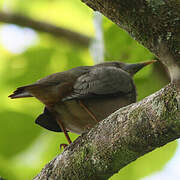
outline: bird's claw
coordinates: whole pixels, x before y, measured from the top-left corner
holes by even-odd
[[[69,144],[60,144],[60,151],[63,147],[64,150],[68,145]]]

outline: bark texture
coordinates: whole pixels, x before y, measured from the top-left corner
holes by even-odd
[[[51,179],[55,180],[64,179],[79,180],[107,179],[122,168],[139,157],[163,145],[180,137],[180,53],[179,49],[180,27],[180,0],[90,0],[82,0],[89,6],[95,10],[99,11],[121,27],[130,33],[135,39],[141,43],[157,56],[162,63],[168,68],[172,82],[167,86],[154,94],[137,103],[132,104],[119,110],[101,122],[87,133],[78,138],[77,140],[65,149],[63,153],[50,162],[33,180],[40,180]]]

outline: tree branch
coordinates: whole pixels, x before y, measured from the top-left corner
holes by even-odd
[[[60,27],[45,22],[34,20],[28,17],[23,16],[19,14],[13,14],[2,12],[0,12],[0,21],[2,22],[14,24],[31,28],[39,31],[48,33],[55,37],[56,38],[58,37],[67,39],[69,41],[74,43],[79,44],[82,46],[88,47],[91,40],[91,38],[85,35],[79,34],[81,33],[76,32]]]
[[[119,110],[106,119],[102,121],[94,128],[87,133],[80,137],[72,144],[66,148],[62,154],[58,156],[46,166],[38,176],[33,179],[35,180],[54,179],[52,180],[70,179],[93,180],[107,179],[122,168],[139,157],[163,145],[180,137],[180,93],[179,89],[176,85],[170,84],[167,87],[137,103],[132,104]]]

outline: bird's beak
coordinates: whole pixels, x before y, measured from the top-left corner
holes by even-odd
[[[141,63],[139,64],[142,64],[143,67],[150,64],[157,62],[157,60],[152,60],[150,61],[149,61]]]
[[[155,62],[156,62],[156,60],[152,60],[150,61],[145,62],[134,64],[128,64],[126,67],[126,71],[130,73],[131,75],[132,76],[144,67]]]

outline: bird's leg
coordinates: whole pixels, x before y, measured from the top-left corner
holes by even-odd
[[[56,118],[56,120],[62,131],[63,131],[66,138],[69,144],[73,143],[72,142],[65,127],[64,127],[63,123],[61,123],[59,119]],[[60,144],[60,150],[62,146],[63,148],[64,146],[64,148],[69,145],[65,144]]]
[[[95,116],[88,108],[80,99],[79,101],[78,101],[81,107],[89,114],[91,118],[95,120],[97,122],[99,122]]]
[[[66,129],[61,121],[56,117],[57,118],[55,118],[57,123],[62,131],[63,131],[66,138],[69,144],[73,143],[72,142],[70,138]],[[51,112],[52,112],[53,104],[50,104],[46,105],[46,108]],[[62,146],[63,148],[64,146],[64,148],[68,146],[68,144],[60,144],[60,150]]]

